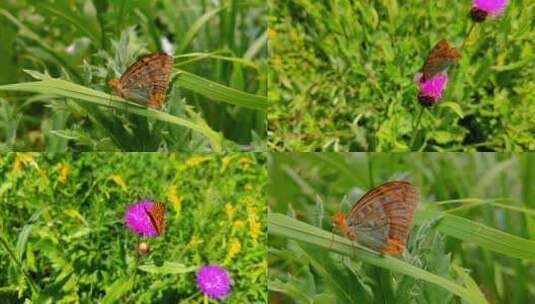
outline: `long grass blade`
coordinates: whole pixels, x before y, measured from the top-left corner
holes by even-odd
[[[486,299],[480,295],[482,293],[473,292],[472,288],[463,287],[457,283],[434,274],[414,266],[395,257],[381,255],[358,245],[354,245],[347,239],[336,236],[334,236],[334,245],[331,250],[363,262],[406,275],[435,284],[459,296],[463,299],[470,303],[487,303]],[[268,214],[268,225],[270,234],[288,238],[315,245],[328,251],[331,246],[333,235],[328,232],[281,214]]]
[[[186,119],[174,116],[158,110],[144,107],[116,96],[111,96],[103,92],[98,91],[67,81],[60,79],[49,79],[40,81],[6,85],[0,86],[0,90],[26,91],[31,92],[45,94],[51,94],[62,97],[70,98],[87,102],[97,105],[116,109],[174,124],[189,128],[202,134],[210,139],[213,150],[221,150],[222,146],[222,136],[205,125],[201,125]]]

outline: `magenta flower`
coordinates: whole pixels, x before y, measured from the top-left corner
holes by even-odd
[[[500,15],[504,10],[507,5],[507,0],[473,0],[472,10],[471,10],[470,14],[473,20],[477,22],[481,22],[485,20],[488,15],[495,16]]]
[[[153,237],[158,235],[157,230],[155,229],[147,212],[155,203],[150,200],[143,199],[131,204],[127,206],[127,209],[124,216],[124,220],[127,226],[137,233],[141,235],[146,236]]]
[[[418,99],[420,103],[424,106],[431,106],[435,103],[440,99],[448,81],[448,77],[446,73],[442,73],[435,75],[428,79],[424,81],[420,81],[422,77],[422,73],[416,73],[415,79],[419,86],[419,90]]]
[[[230,278],[227,272],[221,267],[217,265],[204,265],[199,268],[196,274],[196,282],[199,289],[206,295],[212,298],[221,299],[228,295],[230,291]]]

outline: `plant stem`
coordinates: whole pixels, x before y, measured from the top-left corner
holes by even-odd
[[[135,281],[137,272],[137,268],[138,268],[141,257],[141,256],[138,251],[138,248],[141,241],[141,236],[137,243],[136,250],[135,268],[134,269],[132,286],[133,290],[135,286]]]
[[[413,128],[413,134],[414,132],[413,138],[411,142],[410,148],[412,152],[414,146],[415,146],[418,135],[418,128],[420,127],[421,119],[425,110],[426,109],[422,106],[419,114],[417,120],[416,124]]]
[[[466,43],[466,42],[469,38],[472,32],[475,27],[476,22],[472,22],[468,32],[459,50],[459,53],[462,54],[462,52]]]

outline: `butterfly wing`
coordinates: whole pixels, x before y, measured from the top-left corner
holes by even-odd
[[[453,47],[450,47],[446,39],[442,39],[435,45],[428,55],[421,70],[423,74],[422,81],[426,80],[444,71],[458,59],[459,53],[457,49]]]
[[[154,203],[154,205],[150,208],[146,210],[151,222],[158,235],[162,234],[164,232],[165,228],[165,205],[161,203]]]
[[[381,185],[367,192],[352,208],[349,213],[350,224],[354,227],[357,232],[357,241],[374,249],[382,251],[386,253],[398,253],[403,250],[409,231],[412,220],[413,212],[416,207],[418,199],[416,188],[410,183],[403,181],[393,181]]]
[[[125,98],[144,103],[148,102],[148,106],[157,107],[164,101],[173,64],[173,57],[163,52],[157,52],[152,54],[142,56],[123,73],[119,81]]]

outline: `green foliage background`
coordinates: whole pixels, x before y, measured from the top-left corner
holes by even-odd
[[[266,122],[267,63],[266,4],[260,0],[173,0],[145,1],[107,0],[75,1],[8,0],[0,2],[0,150],[49,151],[150,151],[265,150]],[[168,39],[175,49],[174,73],[166,104],[160,111],[136,107],[117,97],[99,96],[99,92],[109,93],[108,80],[117,77],[141,55],[163,50],[163,39]],[[50,76],[63,79],[96,90],[88,92],[65,83],[59,86],[62,91],[52,90],[49,84],[39,80],[47,80]],[[37,86],[5,86],[14,83],[19,84],[37,80]],[[168,115],[188,121],[171,120]]]
[[[149,153],[108,153],[58,154],[11,153],[0,156],[0,270],[0,303],[21,303],[30,298],[35,303],[160,303],[203,303],[202,297],[195,284],[195,268],[203,264],[215,263],[225,266],[232,278],[232,289],[226,303],[255,303],[267,301],[266,287],[266,208],[264,187],[267,177],[264,155],[243,153],[206,155]],[[135,255],[134,247],[139,238],[123,222],[125,206],[141,197],[151,198],[166,203],[166,231],[163,236],[147,239],[152,251],[142,259],[140,268],[147,267],[151,272],[138,270],[135,286],[131,286]],[[230,244],[237,241],[241,244],[241,250],[233,255],[229,253]],[[252,234],[251,221],[257,222],[257,237]],[[31,292],[32,280],[38,287]],[[163,264],[163,268],[149,268]],[[23,274],[22,269],[27,273],[30,280]]]
[[[271,153],[268,159],[269,181],[268,189],[269,263],[269,285],[271,303],[460,303],[459,295],[463,296],[463,303],[502,303],[521,304],[535,302],[535,154],[469,153],[324,153]],[[381,183],[398,179],[410,180],[420,191],[420,200],[407,245],[408,253],[395,257],[377,255],[341,237],[334,238],[331,232],[331,214],[347,211],[364,192]],[[438,280],[447,280],[443,285]]]
[[[458,47],[462,44],[471,22],[468,16],[472,1],[380,0],[376,1],[326,0],[269,0],[270,75],[269,96],[274,108],[268,115],[270,149],[286,151],[405,151],[415,150],[436,151],[523,151],[535,149],[535,81],[535,55],[532,42],[535,38],[535,2],[523,0],[511,0],[504,14],[497,18],[491,18],[476,27],[467,43],[457,67],[449,70],[450,77],[446,91],[440,103],[424,113],[419,134],[415,131],[416,120],[421,108],[416,99],[417,87],[413,79],[415,72],[421,67],[427,53],[440,39],[445,38]],[[418,136],[415,146],[410,144]]]

